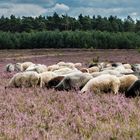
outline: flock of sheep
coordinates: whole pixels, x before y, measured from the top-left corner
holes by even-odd
[[[15,87],[36,87],[38,86],[42,88],[42,87],[53,88],[57,90],[81,90],[82,93],[87,92],[92,92],[96,94],[104,92],[105,93],[109,92],[113,92],[114,94],[121,93],[125,93],[126,97],[133,97],[137,96],[140,90],[140,83],[139,76],[140,68],[140,64],[134,64],[132,65],[127,63],[123,64],[119,62],[115,63],[103,62],[93,63],[88,66],[88,68],[83,67],[81,63],[61,62],[58,63],[53,65],[48,66],[40,64],[35,64],[31,62],[23,62],[25,63],[7,64],[6,67],[6,71],[8,72],[17,71],[17,72],[10,80],[6,88]]]

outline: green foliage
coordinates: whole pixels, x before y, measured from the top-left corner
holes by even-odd
[[[89,31],[61,31],[55,30],[57,31],[46,31],[32,32],[28,33],[26,32],[18,33],[4,32],[0,32],[0,49],[23,49],[42,48],[85,48],[104,49],[136,49],[140,48],[140,33],[124,32],[113,32]]]
[[[46,16],[30,17],[16,17],[13,15],[12,14],[9,18],[2,16],[1,15],[0,22],[0,31],[20,32],[24,32],[41,31],[47,31],[45,30],[53,31],[57,30],[64,31],[72,31],[79,30],[86,31],[93,30],[113,32],[139,32],[140,30],[140,20],[137,20],[136,22],[129,16],[124,20],[119,19],[117,16],[103,17],[99,16],[101,15],[91,17],[87,16],[83,16],[81,13],[78,18],[78,19],[71,17],[67,15],[61,15],[61,16],[56,13],[54,13],[53,16],[49,16],[45,17]]]
[[[55,15],[46,17],[42,16],[36,17],[16,17],[12,15],[8,18],[1,15],[0,22],[0,49],[16,49],[49,48],[83,48],[106,49],[117,49],[115,48],[121,49],[140,48],[140,22],[138,19],[136,22],[129,16],[124,20],[119,19],[115,16],[105,17],[101,17],[100,15],[91,17],[80,14],[78,18],[71,17],[67,15],[63,15],[61,16],[56,13],[53,14]]]

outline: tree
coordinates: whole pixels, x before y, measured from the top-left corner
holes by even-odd
[[[129,15],[126,20],[125,18],[124,25],[124,31],[128,32],[129,30],[130,32],[134,31],[135,28],[134,21]]]

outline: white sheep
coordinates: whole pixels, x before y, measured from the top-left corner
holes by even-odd
[[[78,69],[81,69],[82,67],[82,63],[74,63],[74,67]]]
[[[6,65],[5,69],[7,72],[11,72],[15,70],[15,65],[11,63],[10,63]]]
[[[84,93],[85,92],[92,92],[96,94],[99,93],[103,92],[107,92],[111,91],[115,94],[117,94],[119,90],[120,82],[119,78],[113,75],[105,74],[103,75],[101,75],[92,79],[88,81],[86,85],[83,87],[81,91]]]
[[[57,64],[53,64],[55,65],[51,65],[47,67],[47,71],[52,71],[57,70],[61,67]]]
[[[100,68],[96,66],[94,66],[89,68],[88,69],[89,73],[98,72],[100,71]]]
[[[14,75],[11,79],[7,87],[36,87],[38,84],[40,79],[39,74],[35,72],[30,71],[28,72],[21,72]]]
[[[134,75],[132,74],[128,75],[124,75],[120,77],[119,78],[120,82],[120,86],[119,91],[121,92],[125,92],[130,86],[132,84],[137,80],[139,79]]]
[[[53,72],[49,71],[51,72],[44,72],[39,74],[40,78],[41,78],[40,83],[40,87],[45,87],[46,86],[47,87],[48,82],[55,77],[57,77],[57,74]]]
[[[118,77],[124,75],[119,72],[115,70],[103,70],[105,71],[91,73],[92,76],[95,77],[105,74],[107,74],[114,75]]]
[[[70,62],[65,62],[67,63],[63,62],[60,62],[56,64],[59,65],[61,67],[67,67],[73,69],[75,69],[75,67],[74,63]]]
[[[32,65],[25,70],[28,71],[36,71],[38,73],[46,72],[47,70],[47,66],[42,64],[38,64],[36,65]]]
[[[132,66],[131,65],[127,63],[128,64],[123,64],[124,68],[127,69],[132,69]]]
[[[75,72],[82,72],[78,70],[73,70],[67,67],[62,68],[54,71],[52,71],[58,75],[64,75]]]
[[[64,90],[77,89],[81,89],[89,80],[93,78],[89,73],[79,73],[75,72],[73,73],[68,74],[63,78],[64,77],[60,77],[60,81],[62,78],[62,81],[54,88],[57,90]]]
[[[15,66],[15,70],[18,71],[24,71],[30,66],[34,64],[35,63],[29,62],[25,62],[21,63],[16,63]]]

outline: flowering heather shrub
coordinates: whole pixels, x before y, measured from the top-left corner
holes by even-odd
[[[44,89],[36,88],[14,88],[5,90],[5,86],[14,73],[5,73],[2,68],[0,71],[0,124],[0,140],[47,140],[89,140],[93,139],[100,140],[125,140],[140,139],[140,101],[139,97],[132,99],[126,99],[122,93],[115,95],[111,93],[94,95],[90,93],[85,93],[83,94],[79,91],[69,91],[71,92],[61,91],[49,90],[45,88]],[[33,58],[32,61],[36,60],[38,62],[48,64],[57,62],[58,57],[54,56],[55,57],[45,57],[37,59],[38,58]],[[86,64],[91,58],[91,56],[87,57],[89,55],[84,52],[85,58],[81,55],[76,61],[73,56],[69,61],[76,62],[82,62]],[[63,55],[60,59],[67,61],[69,57]],[[0,62],[2,67],[3,67],[7,64],[7,60]],[[108,58],[114,57],[112,53],[106,52],[109,54]],[[99,58],[102,60],[104,56]],[[131,57],[131,62],[134,61]]]
[[[132,139],[139,138],[139,129],[140,117],[139,119],[140,111],[140,102],[137,98],[135,99],[127,99],[122,95],[118,95],[116,96],[112,94],[100,95],[93,95],[89,93],[83,94],[76,92],[57,92],[53,90],[41,89],[35,89],[29,88],[27,89],[13,89],[1,90],[0,95],[0,102],[1,106],[0,117],[0,134],[1,138],[6,139],[63,139],[101,139]]]

